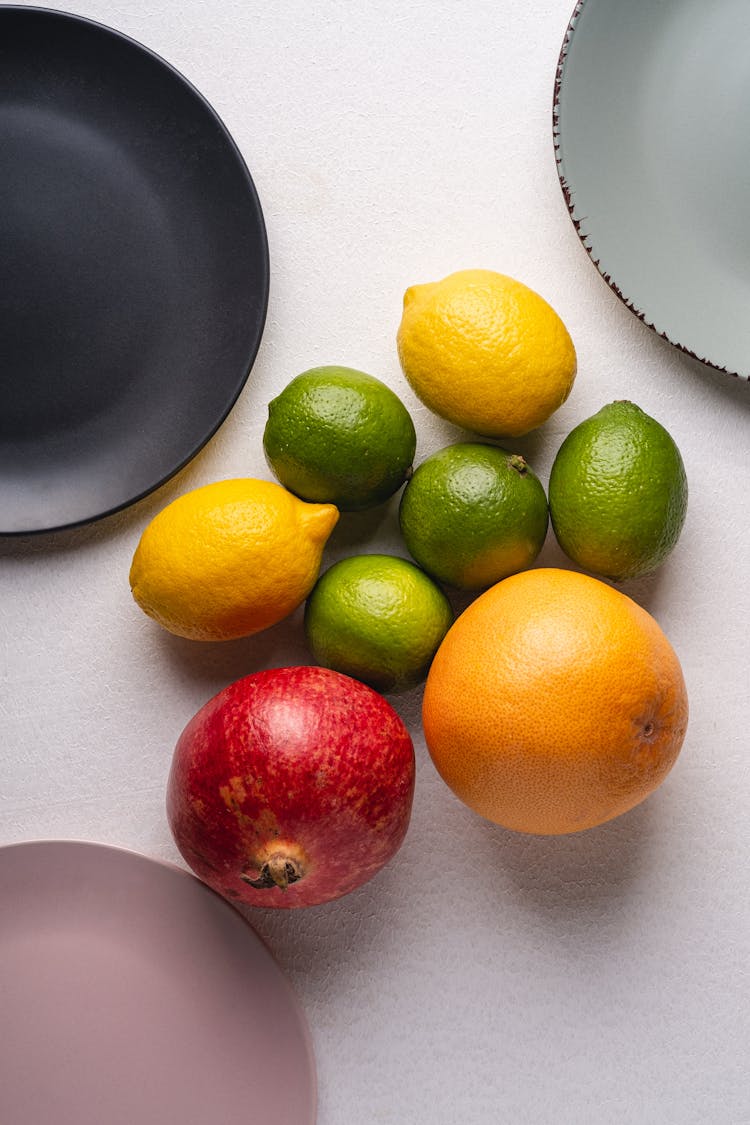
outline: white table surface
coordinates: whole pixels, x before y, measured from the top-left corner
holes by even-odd
[[[691,698],[691,722],[681,758],[660,791],[629,816],[580,836],[552,839],[517,836],[485,823],[460,805],[432,770],[419,729],[420,690],[393,700],[414,734],[419,780],[411,828],[397,859],[368,885],[338,903],[306,911],[253,913],[253,921],[293,981],[309,1018],[319,1064],[319,1125],[379,1122],[418,1125],[642,1123],[734,1125],[749,1121],[748,1016],[750,773],[747,758],[748,698],[750,386],[694,364],[647,330],[608,289],[579,245],[558,187],[551,138],[552,79],[572,0],[416,0],[412,3],[265,3],[219,0],[82,0],[58,5],[118,27],[165,56],[198,86],[223,117],[250,166],[265,212],[273,267],[268,320],[257,363],[236,408],[204,452],[177,478],[135,508],[84,530],[0,544],[0,844],[46,837],[104,841],[180,863],[165,821],[164,790],[173,744],[192,712],[229,681],[261,667],[310,661],[301,638],[300,615],[251,640],[213,647],[181,641],[159,630],[133,605],[127,581],[130,558],[145,523],[168,501],[192,487],[229,476],[268,476],[260,445],[267,401],[299,371],[324,361],[360,367],[388,381],[414,411],[420,458],[463,435],[419,406],[400,373],[394,342],[405,287],[477,265],[512,274],[542,292],[563,316],[578,348],[579,374],[569,401],[544,428],[518,444],[546,483],[553,454],[570,428],[614,398],[629,397],[668,426],[683,452],[690,483],[689,515],[679,546],[659,573],[625,588],[661,622],[681,658]],[[370,516],[342,518],[326,560],[364,550],[402,551],[393,503]],[[558,566],[562,557],[550,541],[538,562]]]

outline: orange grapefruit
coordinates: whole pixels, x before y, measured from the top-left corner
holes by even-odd
[[[485,818],[520,832],[561,835],[590,828],[626,812],[647,797],[666,777],[682,746],[689,714],[686,688],[677,656],[655,619],[624,594],[587,575],[552,568],[529,570],[503,580],[476,599],[455,622],[439,648],[428,675],[423,702],[423,723],[428,750],[441,776],[461,800]]]

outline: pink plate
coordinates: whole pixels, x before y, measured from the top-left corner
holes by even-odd
[[[304,1017],[286,980],[264,944],[230,905],[186,872],[127,851],[89,843],[49,841],[0,847],[0,1008],[4,1028],[0,1041],[0,1122],[4,1125],[245,1125],[269,1121],[277,1125],[312,1125],[315,1119],[316,1087],[313,1055]]]

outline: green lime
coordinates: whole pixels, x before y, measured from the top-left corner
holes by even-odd
[[[549,486],[551,521],[561,549],[578,565],[595,574],[615,580],[633,578],[652,571],[662,563],[678,541],[686,513],[688,490],[684,466],[679,450],[666,429],[632,402],[618,401],[604,406],[598,413],[578,425],[566,438],[554,459]]]
[[[443,582],[462,589],[482,589],[529,566],[541,550],[548,526],[548,508],[543,486],[522,456],[492,445],[468,442],[454,444],[430,456],[416,469],[402,496],[399,515],[402,534],[410,554],[429,574]]]
[[[344,511],[365,509],[385,501],[401,486],[410,474],[416,446],[416,436],[412,419],[402,402],[392,390],[375,377],[347,367],[325,366],[309,370],[295,377],[269,405],[263,441],[267,462],[279,481],[303,500],[334,504]]]
[[[414,686],[424,679],[437,649],[453,621],[453,611],[445,593],[422,571],[407,559],[381,554],[350,556],[334,564],[320,578],[308,598],[305,611],[305,631],[308,644],[318,663],[363,681],[379,691],[394,692]]]

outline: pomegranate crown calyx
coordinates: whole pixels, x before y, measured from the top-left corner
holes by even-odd
[[[284,852],[275,852],[266,859],[261,866],[258,875],[254,877],[246,873],[241,873],[241,879],[256,889],[276,888],[286,891],[290,885],[300,880],[304,873],[299,860]]]

